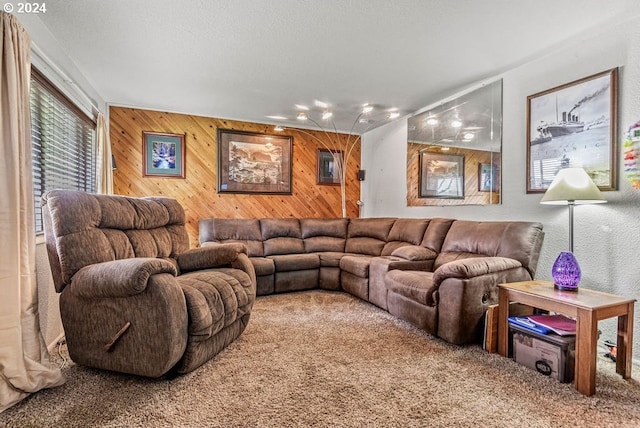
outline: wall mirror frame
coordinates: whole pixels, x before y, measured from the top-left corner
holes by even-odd
[[[448,100],[444,100],[418,112],[408,119],[407,166],[407,206],[448,205],[490,205],[501,204],[502,112],[502,79],[471,89]],[[460,184],[463,188],[455,192],[450,190],[451,184]],[[456,166],[445,159],[461,159],[465,159]],[[437,191],[446,187],[448,191]],[[424,181],[430,176],[429,182]]]

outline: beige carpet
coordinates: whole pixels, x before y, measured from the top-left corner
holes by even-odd
[[[0,415],[0,426],[19,427],[242,427],[348,427],[437,427],[446,426],[491,427],[640,426],[640,389],[638,368],[634,367],[634,379],[625,382],[616,373],[612,362],[599,357],[596,395],[590,398],[579,395],[570,384],[561,384],[495,354],[487,354],[477,346],[456,347],[435,339],[369,304],[343,293],[315,291],[258,297],[249,326],[242,336],[213,360],[194,372],[174,379],[151,380],[69,365],[64,370],[68,380],[64,386],[38,393]]]

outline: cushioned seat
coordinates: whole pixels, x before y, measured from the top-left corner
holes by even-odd
[[[282,272],[299,270],[316,269],[320,268],[320,259],[318,255],[314,254],[290,254],[288,255],[280,255],[268,256],[268,258],[273,260],[275,265],[275,272]]]
[[[371,261],[371,257],[365,256],[344,256],[340,261],[340,267],[343,272],[349,273],[361,278],[369,278],[369,268]]]

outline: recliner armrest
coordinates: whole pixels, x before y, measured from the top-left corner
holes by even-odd
[[[230,265],[235,262],[239,254],[247,254],[247,248],[244,244],[234,243],[227,243],[223,244],[208,245],[204,247],[196,248],[187,251],[181,254],[177,258],[177,262],[181,272],[186,272],[223,266]]]
[[[86,266],[81,269],[71,278],[71,289],[75,295],[87,298],[125,297],[135,295],[144,291],[151,275],[166,273],[176,276],[177,272],[175,266],[166,260],[155,258],[130,258],[100,263]]]
[[[522,267],[521,263],[514,259],[503,257],[473,257],[453,261],[444,264],[434,271],[433,282],[437,288],[445,279],[452,278],[467,279],[475,277]]]

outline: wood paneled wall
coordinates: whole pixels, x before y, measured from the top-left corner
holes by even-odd
[[[453,148],[446,152],[448,154],[464,155],[465,185],[465,195],[464,199],[419,198],[419,152],[425,148],[424,144],[409,143],[407,147],[407,206],[414,206],[472,205],[495,204],[500,204],[500,192],[489,192],[479,191],[479,183],[478,170],[480,164],[489,164],[500,165],[500,153],[484,151]],[[500,183],[500,169],[498,168],[497,182]]]
[[[215,217],[222,218],[305,217],[328,218],[342,216],[340,186],[317,185],[317,151],[322,146],[312,138],[297,130],[288,129],[276,135],[289,135],[293,137],[292,169],[292,195],[217,194],[217,129],[221,128],[269,134],[275,134],[271,125],[129,108],[110,107],[110,137],[117,168],[114,172],[114,192],[121,195],[134,196],[162,195],[177,199],[186,211],[187,227],[192,247],[198,243],[198,219]],[[143,177],[142,131],[185,134],[186,179],[170,178]],[[356,203],[360,196],[360,184],[357,178],[357,172],[360,168],[360,147],[359,142],[353,152],[348,165],[346,191],[348,217],[356,217],[360,214]],[[321,132],[307,131],[320,139],[326,138]]]

